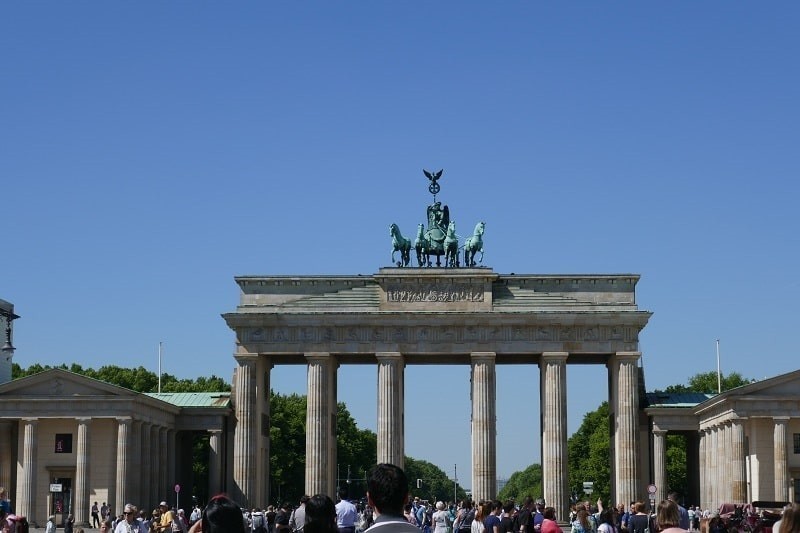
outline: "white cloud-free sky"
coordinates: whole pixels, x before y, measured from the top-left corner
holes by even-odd
[[[219,315],[234,310],[239,296],[234,275],[313,274],[371,274],[389,263],[388,225],[394,221],[408,234],[423,220],[430,197],[422,168],[445,169],[440,196],[464,234],[480,219],[486,222],[484,263],[499,273],[640,273],[636,303],[655,314],[640,338],[648,391],[715,369],[715,339],[720,339],[722,370],[760,379],[796,369],[800,261],[798,257],[800,7],[797,3],[477,2],[221,3],[205,2],[7,2],[0,5],[0,297],[16,304],[16,363],[145,366],[156,369],[158,341],[164,341],[164,371],[183,377],[232,374],[233,335]],[[408,367],[406,375],[406,453],[433,462],[470,485],[469,388],[467,367]],[[505,477],[539,459],[538,368],[507,366],[498,368],[498,472]],[[338,393],[362,427],[375,428],[375,368],[342,366]],[[570,432],[605,398],[606,372],[600,367],[568,367]],[[275,368],[272,385],[279,392],[305,392],[303,366]]]

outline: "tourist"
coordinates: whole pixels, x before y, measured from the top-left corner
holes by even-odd
[[[589,519],[589,513],[582,504],[577,508],[576,515],[576,519],[572,522],[571,533],[592,533],[593,531],[592,523]]]
[[[796,503],[786,507],[781,516],[780,522],[779,533],[796,533],[800,532],[800,504]]]
[[[177,533],[180,526],[175,523],[175,515],[166,501],[161,501],[159,504],[159,511],[160,517],[155,529],[159,533],[167,532],[171,531]]]
[[[384,463],[376,465],[370,472],[367,481],[367,496],[368,504],[374,509],[375,522],[367,531],[371,533],[419,533],[419,529],[407,522],[403,516],[403,508],[408,499],[408,478],[401,468],[391,464]]]
[[[679,533],[684,532],[688,533],[688,530],[680,527],[680,515],[677,503],[668,499],[660,502],[657,507],[656,520],[657,527],[660,532],[673,533]]]
[[[484,533],[486,530],[484,523],[485,518],[490,514],[490,508],[488,504],[484,503],[478,503],[474,519],[472,522],[470,532],[473,533]]]
[[[448,512],[445,508],[445,504],[441,501],[437,501],[435,505],[437,510],[432,514],[432,523],[434,527],[434,533],[448,533],[451,526],[450,516]]]
[[[138,511],[136,507],[129,503],[124,505],[123,512],[123,519],[118,522],[114,529],[114,533],[145,533],[141,528],[141,523],[137,519]]]
[[[46,524],[45,531],[45,533],[56,533],[55,517],[54,515],[50,515]]]
[[[556,515],[554,507],[545,507],[543,513],[543,520],[541,526],[541,533],[561,533],[561,530],[556,521]]]
[[[219,495],[214,497],[209,501],[202,514],[200,521],[193,526],[193,532],[199,530],[203,533],[246,533],[244,516],[243,512],[237,504],[224,495]]]
[[[676,504],[679,514],[679,527],[688,531],[690,527],[690,523],[688,511],[678,503],[679,498],[679,494],[673,491],[668,494],[668,499]]]
[[[100,520],[98,502],[95,501],[92,505],[90,509],[91,516],[92,520],[92,527],[97,528],[100,526]]]
[[[650,516],[644,512],[645,510],[645,504],[642,502],[634,502],[632,513],[628,520],[628,533],[644,533],[650,528]]]
[[[327,495],[318,494],[307,499],[305,503],[304,521],[305,519],[304,533],[336,533],[339,529],[337,522],[337,514],[336,507],[333,502]]]
[[[355,533],[355,522],[358,516],[357,509],[351,502],[346,499],[347,493],[347,489],[343,487],[338,490],[339,501],[335,506],[337,528],[338,528],[339,533]]]
[[[614,517],[614,513],[613,509],[609,508],[610,509],[603,509],[599,514],[599,524],[597,532],[600,533],[617,533]]]
[[[303,495],[300,499],[299,505],[292,513],[288,524],[291,531],[296,532],[303,531],[306,520],[305,508],[306,504],[310,498],[308,495]]]
[[[499,533],[500,523],[500,514],[502,511],[502,505],[499,500],[495,500],[489,503],[487,501],[488,512],[483,522],[486,533]]]

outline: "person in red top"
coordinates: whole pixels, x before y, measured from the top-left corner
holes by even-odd
[[[554,507],[545,507],[543,514],[543,521],[541,527],[541,533],[561,533],[561,529],[558,525],[556,521],[556,516]]]

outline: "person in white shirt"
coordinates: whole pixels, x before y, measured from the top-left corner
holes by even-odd
[[[339,495],[340,501],[335,505],[336,513],[337,527],[339,533],[355,533],[355,522],[358,515],[356,507],[346,499],[347,492],[345,488],[341,488],[339,491]]]
[[[123,514],[123,519],[118,522],[114,530],[114,533],[142,533],[141,528],[141,522],[137,518],[137,508],[130,503],[124,505]]]

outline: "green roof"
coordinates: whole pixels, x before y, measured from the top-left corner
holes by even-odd
[[[226,408],[230,407],[230,392],[183,392],[181,393],[145,393],[146,395],[169,403],[179,407],[212,408]]]
[[[686,393],[672,393],[659,392],[646,394],[647,407],[683,408],[693,407],[717,395],[716,394],[696,393],[692,392]]]

